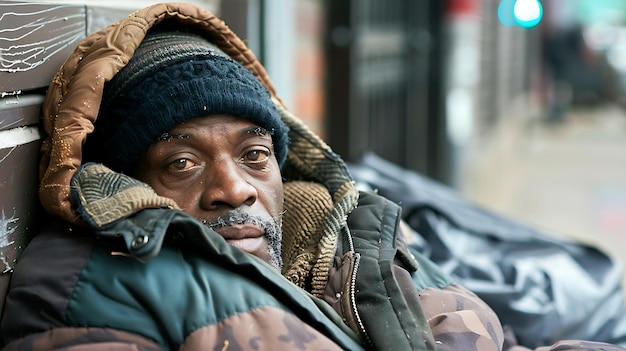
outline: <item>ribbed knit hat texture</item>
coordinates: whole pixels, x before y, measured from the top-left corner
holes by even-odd
[[[227,114],[245,118],[269,131],[272,135],[275,154],[280,166],[285,162],[288,148],[288,129],[271,101],[269,92],[252,73],[199,35],[174,31],[157,31],[148,33],[127,65],[105,86],[103,98],[93,134],[89,135],[83,149],[83,161],[99,162],[116,171],[128,173],[132,171],[140,158],[160,135],[169,131],[176,125],[189,119],[217,114]]]

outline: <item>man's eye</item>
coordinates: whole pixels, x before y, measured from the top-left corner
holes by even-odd
[[[270,152],[265,150],[254,150],[247,152],[244,156],[242,160],[244,162],[262,162],[268,159],[270,155]]]
[[[182,158],[174,161],[167,166],[175,170],[184,170],[189,168],[193,166],[193,162],[188,159],[184,158]]]

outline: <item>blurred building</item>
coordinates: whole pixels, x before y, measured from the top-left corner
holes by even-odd
[[[460,188],[468,160],[480,153],[502,118],[510,118],[518,112],[527,115],[535,103],[530,92],[538,83],[540,50],[527,50],[529,46],[539,44],[540,29],[503,25],[498,19],[499,0],[409,0],[327,1],[305,0],[240,0],[220,2],[222,14],[228,23],[241,23],[247,30],[238,32],[250,39],[250,44],[260,56],[287,105],[347,160],[354,161],[365,152],[372,151],[395,163]]]

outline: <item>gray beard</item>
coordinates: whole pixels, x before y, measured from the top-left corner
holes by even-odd
[[[204,220],[201,222],[214,230],[225,226],[248,223],[255,225],[263,229],[268,242],[267,252],[270,258],[270,264],[280,272],[283,264],[281,255],[282,247],[282,228],[281,230],[282,217],[271,219],[266,217],[252,216],[242,210],[236,209],[231,211],[211,222]]]

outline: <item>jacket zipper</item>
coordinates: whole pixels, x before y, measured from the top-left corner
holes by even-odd
[[[350,282],[350,289],[349,293],[350,303],[351,308],[357,322],[359,329],[361,333],[365,338],[367,343],[371,346],[374,346],[369,336],[363,323],[357,308],[356,301],[356,279],[359,266],[360,262],[360,254],[355,251],[353,242],[350,231],[347,227],[344,227],[344,230],[347,236],[349,245],[349,251],[354,254],[354,262],[353,269],[351,273]]]

